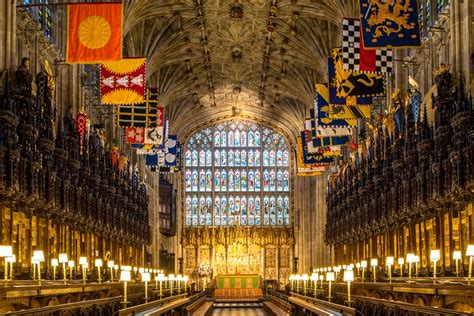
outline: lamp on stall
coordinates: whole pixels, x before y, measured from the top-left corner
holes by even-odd
[[[456,270],[456,277],[460,276],[459,275],[459,260],[461,260],[462,256],[461,251],[454,251],[453,254],[453,259],[455,260]]]
[[[328,301],[330,302],[332,298],[331,293],[331,284],[334,280],[335,282],[335,276],[334,272],[328,272],[326,275],[326,279],[328,282],[329,283],[328,288]]]
[[[124,282],[124,299],[123,303],[124,307],[126,307],[128,302],[127,301],[127,282],[130,282],[131,280],[131,271],[129,270],[122,270],[120,276],[120,281]]]
[[[373,280],[375,284],[376,282],[376,269],[378,264],[378,260],[376,258],[372,258],[371,261],[371,265],[373,269]]]
[[[58,259],[54,258],[52,259],[51,260],[51,265],[53,268],[53,280],[56,280],[56,269],[59,265],[59,263]]]
[[[133,272],[134,272],[133,276],[136,280],[137,277],[138,269],[138,267],[133,267]]]
[[[308,282],[309,278],[308,274],[304,274],[302,275],[303,285],[303,292],[306,297],[307,280]]]
[[[350,281],[351,283],[354,279],[354,274],[352,270],[345,270],[343,279],[346,283],[347,281],[348,298],[347,302],[350,307],[351,304],[351,298]]]
[[[174,274],[169,274],[168,279],[170,291],[171,297],[173,294],[173,284],[174,286],[173,282],[175,278]],[[205,288],[204,289],[205,291]]]
[[[41,267],[40,269],[41,262],[44,262],[44,254],[42,250],[36,250],[33,252],[33,256],[35,259],[36,264],[37,262],[38,268],[38,280],[40,286],[41,284]]]
[[[16,256],[14,253],[12,256],[8,257],[5,258],[6,262],[8,262],[10,265],[10,280],[13,280],[13,265],[16,261]]]
[[[70,272],[70,279],[72,282],[73,276],[73,269],[75,265],[74,260],[70,260],[68,261],[68,265]]]
[[[80,257],[79,260],[79,265],[81,266],[83,282],[85,285],[86,281],[87,273],[88,262],[87,257]]]
[[[294,276],[292,273],[289,277],[290,289],[291,292],[293,292],[293,280]]]
[[[360,275],[360,273],[361,263],[359,262],[356,263],[357,273],[359,277]],[[336,277],[337,279],[337,274]]]
[[[403,257],[399,257],[398,259],[398,263],[400,267],[400,277],[403,277],[403,268],[404,262],[405,262]]]
[[[186,274],[183,278],[184,286],[184,292],[186,295],[187,291],[187,284],[189,280],[189,278]]]
[[[472,283],[471,282],[472,270],[472,264],[474,253],[474,245],[468,245],[467,247],[466,254],[469,258],[469,262],[468,279],[468,284]]]
[[[323,288],[324,274],[320,274],[319,277],[320,282],[321,280],[321,288]]]
[[[37,262],[35,257],[33,255],[31,258],[31,264],[33,269],[32,273],[32,277],[33,281],[36,280],[36,266]]]
[[[313,283],[314,289],[314,295],[316,299],[317,293],[317,287],[318,277],[318,273],[312,273],[310,277],[310,279]]]
[[[299,293],[299,289],[300,285],[299,281],[301,280],[301,276],[298,274],[295,275],[296,287],[296,293]]]
[[[100,284],[102,280],[101,277],[101,269],[103,265],[103,263],[102,259],[98,258],[96,258],[95,261],[95,267],[97,268],[98,272],[98,281]]]
[[[416,255],[414,256],[415,270],[415,276],[418,277],[418,265],[420,261],[420,259],[418,255]]]
[[[13,253],[12,246],[4,245],[0,245],[0,257],[5,257],[3,258],[10,257],[14,254]],[[4,268],[4,276],[5,286],[7,285],[8,279],[8,264],[6,260],[5,259]]]
[[[361,262],[362,274],[362,282],[364,282],[365,272],[365,268],[367,268],[367,262],[366,260],[362,260]]]
[[[113,282],[114,274],[113,276],[114,271],[113,270],[114,266],[114,262],[113,260],[109,260],[107,263],[107,267],[110,269],[111,281],[112,282]]]
[[[151,279],[150,274],[151,273],[145,272],[143,273],[142,274],[142,280],[145,284],[145,303],[149,302],[148,301],[148,283]]]
[[[338,275],[341,270],[341,267],[339,266],[335,266],[333,269],[335,273],[335,279],[337,279]]]
[[[431,250],[430,255],[430,260],[434,263],[433,278],[433,282],[435,285],[436,281],[436,275],[437,261],[441,260],[440,259],[440,250],[438,249],[434,249],[436,250]]]
[[[167,280],[166,279],[166,278],[163,273],[159,273],[158,276],[155,277],[155,281],[159,281],[160,283],[160,288],[159,292],[160,294],[160,300],[162,297],[162,282]]]
[[[180,274],[179,273],[176,277],[176,282],[178,285],[178,295],[181,294],[181,283],[183,280],[183,276]]]
[[[392,256],[388,256],[386,259],[386,264],[388,268],[388,274],[389,282],[392,283],[392,279],[391,268],[393,264],[394,266],[394,257]]]
[[[67,277],[66,264],[68,261],[68,257],[66,253],[60,253],[59,256],[59,263],[63,264],[62,265],[63,272],[64,284],[68,283],[67,282]]]
[[[116,277],[119,278],[118,274],[119,266],[118,264],[115,264],[114,267]]]
[[[408,253],[406,256],[406,262],[408,263],[409,267],[408,275],[409,279],[411,279],[412,265],[412,264],[414,261],[414,255],[415,257],[414,253]]]

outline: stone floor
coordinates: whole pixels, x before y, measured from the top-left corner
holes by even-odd
[[[220,315],[231,316],[265,316],[267,315],[262,308],[214,308],[213,311],[212,315],[216,316]]]
[[[265,316],[267,315],[264,311],[261,304],[257,303],[220,303],[214,305],[214,307],[212,315],[217,316],[221,315],[230,316]]]

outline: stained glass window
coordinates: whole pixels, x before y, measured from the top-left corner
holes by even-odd
[[[263,225],[281,226],[290,224],[290,190],[289,149],[285,138],[277,132],[261,125],[245,121],[227,121],[201,130],[192,135],[188,141],[185,152],[185,161],[186,167],[184,175],[185,199],[184,198],[185,226],[259,226]]]
[[[48,39],[51,39],[53,26],[52,25],[52,15],[53,15],[51,7],[47,5],[49,2],[49,0],[39,0],[38,4],[44,4],[41,6],[39,6],[38,17],[40,28]]]

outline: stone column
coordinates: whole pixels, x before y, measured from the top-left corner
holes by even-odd
[[[2,0],[0,3],[0,15],[2,18],[0,21],[0,71],[5,69],[9,70],[13,70],[16,65],[16,60],[14,52],[16,51],[16,0]]]

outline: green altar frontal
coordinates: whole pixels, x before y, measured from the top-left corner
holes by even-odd
[[[221,276],[217,276],[216,279],[217,288],[226,289],[255,289],[260,287],[260,279],[259,275],[223,275]]]

